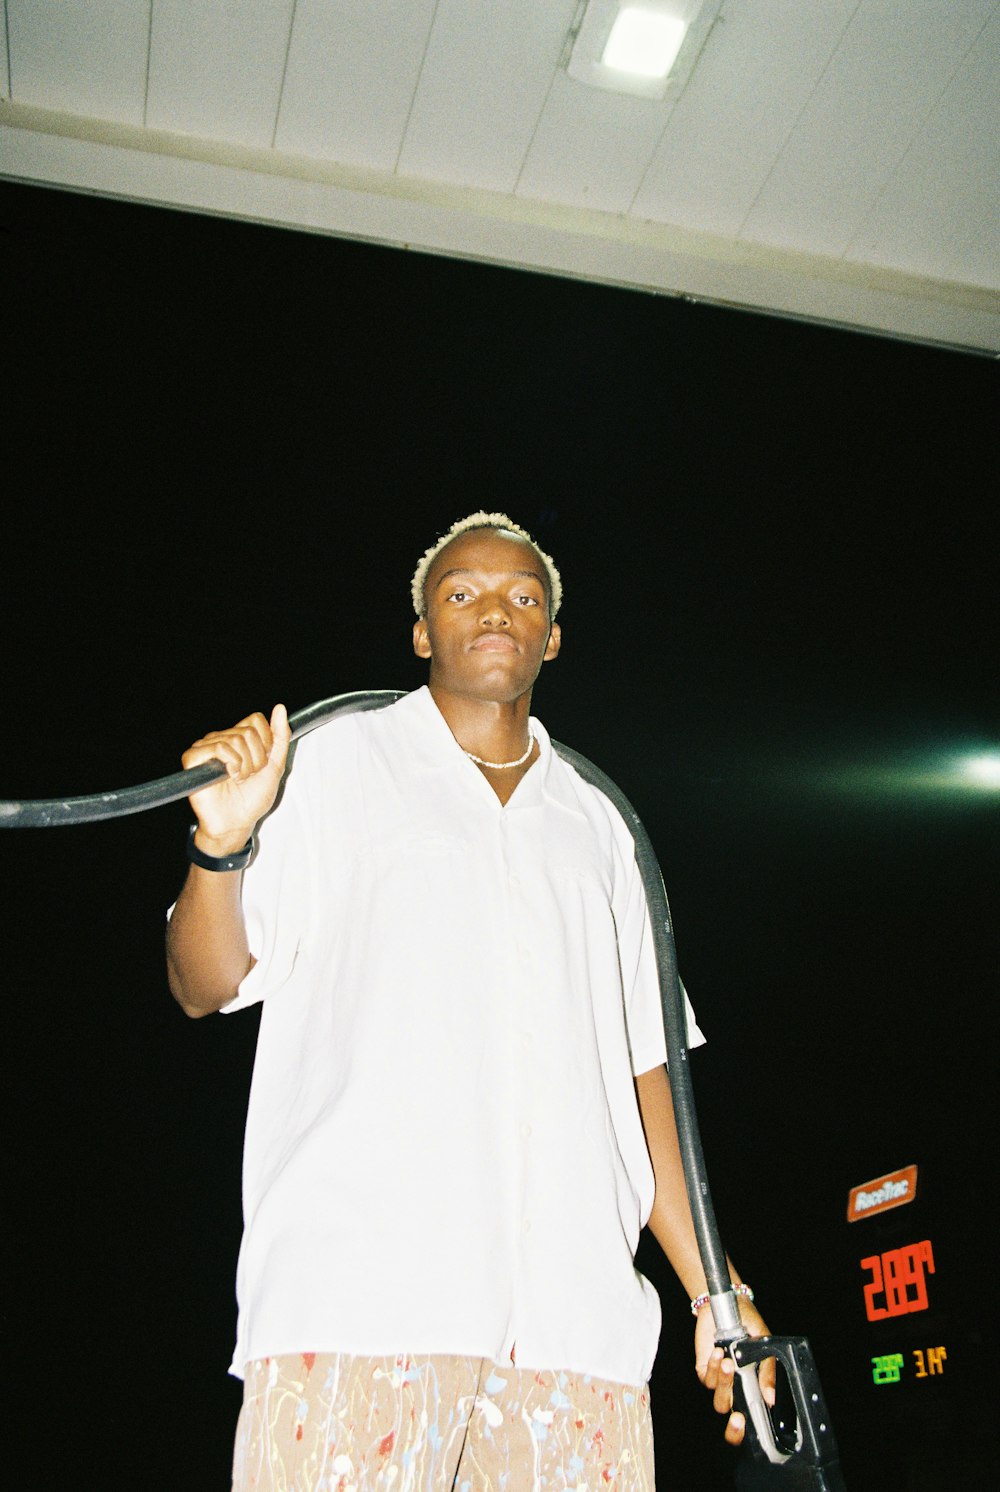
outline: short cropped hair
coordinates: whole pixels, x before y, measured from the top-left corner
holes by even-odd
[[[466,532],[478,529],[495,529],[511,533],[533,547],[543,566],[548,580],[550,620],[554,619],[562,602],[563,588],[559,573],[551,557],[543,551],[529,533],[504,513],[479,511],[457,521],[426,551],[416,567],[411,584],[411,596],[416,614],[420,619],[426,615],[425,585],[430,568],[437,556],[453,539]]]

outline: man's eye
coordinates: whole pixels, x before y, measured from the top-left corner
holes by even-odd
[[[515,598],[517,603],[522,606],[535,606],[539,605],[537,598],[523,593]]]
[[[463,601],[468,599],[468,593],[459,590],[451,593],[450,594],[447,599],[455,601]]]

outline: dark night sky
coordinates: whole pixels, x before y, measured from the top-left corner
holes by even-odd
[[[4,730],[0,793],[10,798],[94,791],[164,774],[193,737],[282,697],[293,708],[346,689],[412,687],[423,677],[409,653],[408,581],[417,555],[454,518],[479,506],[504,506],[552,549],[566,579],[563,656],[540,681],[535,704],[555,736],[596,759],[637,803],[658,848],[673,902],[682,967],[711,1043],[693,1067],[723,1235],[775,1328],[813,1338],[854,1492],[889,1485],[910,1492],[977,1477],[987,1452],[972,1399],[981,1340],[959,1302],[991,1240],[979,1155],[992,1111],[986,1032],[997,985],[997,796],[885,783],[892,771],[928,772],[956,753],[1000,748],[997,697],[996,363],[982,359],[626,292],[212,219],[0,185],[0,240],[4,286]],[[81,829],[3,834],[11,1261],[7,1318],[18,1361],[19,1430],[41,1487],[84,1452],[104,1488],[223,1488],[239,1391],[224,1377],[232,1330],[241,1130],[255,1018],[186,1023],[169,1000],[161,967],[162,911],[183,878],[184,805],[138,819]],[[685,1301],[644,1252],[664,1298],[664,1345],[655,1383],[661,1464],[674,1457],[676,1486],[727,1487],[729,1463],[690,1369]],[[858,1258],[920,1237],[935,1239],[934,1311],[882,1336],[863,1319]],[[926,1188],[915,1206],[848,1229],[843,1219],[848,1187],[915,1160]],[[869,1356],[903,1346],[948,1343],[948,1381],[873,1391]],[[66,1375],[58,1397],[44,1386],[53,1367]]]

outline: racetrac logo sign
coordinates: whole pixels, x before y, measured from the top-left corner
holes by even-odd
[[[852,1188],[849,1194],[846,1219],[851,1222],[912,1202],[915,1198],[917,1186],[917,1165],[912,1165]]]

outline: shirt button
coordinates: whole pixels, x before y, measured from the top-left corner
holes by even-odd
[[[526,1138],[530,1138],[533,1133],[531,1123],[525,1123],[522,1127],[522,1135]]]
[[[531,1219],[524,1219],[523,1224],[523,1231],[525,1234],[529,1234],[531,1230]]]

